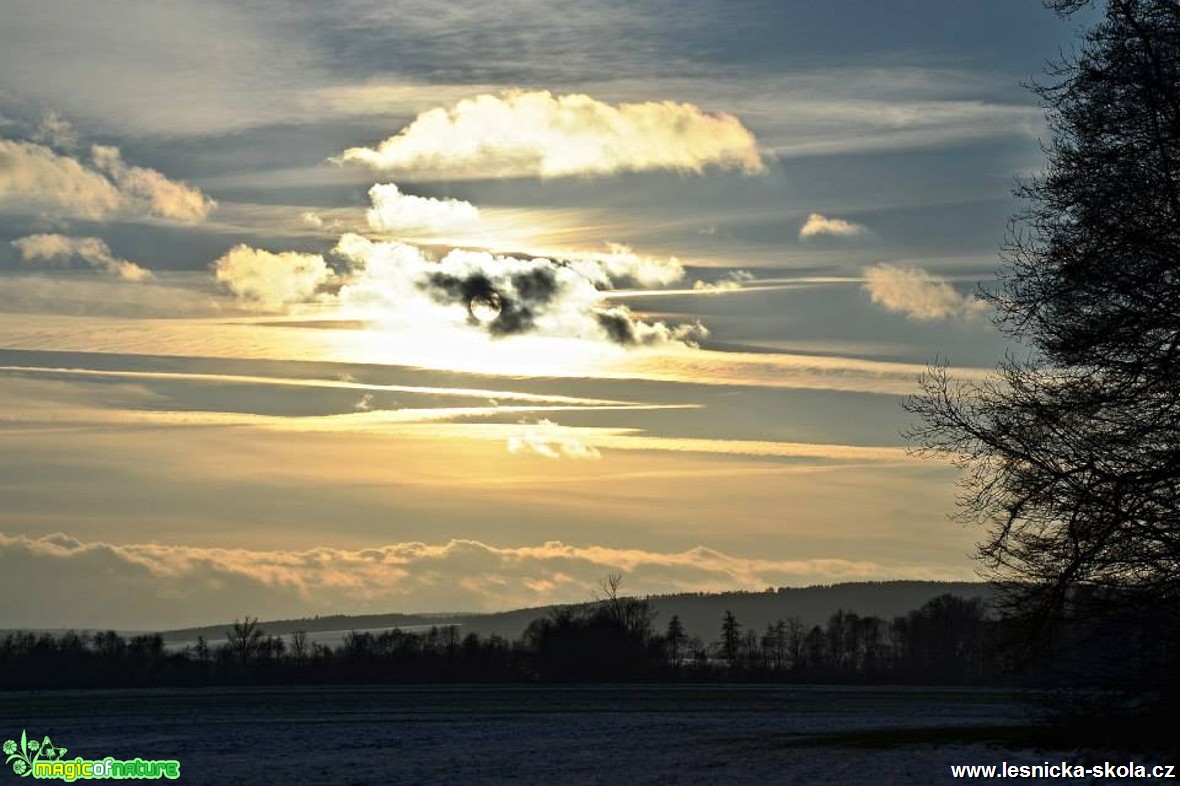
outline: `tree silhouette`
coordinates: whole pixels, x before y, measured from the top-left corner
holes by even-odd
[[[1175,626],[1180,590],[1180,5],[1174,0],[1109,0],[1102,21],[1086,34],[1080,53],[1051,71],[1052,83],[1034,88],[1046,103],[1052,134],[1046,170],[1018,188],[1029,207],[1015,218],[1006,249],[1001,291],[991,295],[1000,328],[1030,348],[1026,360],[1007,359],[992,382],[969,385],[952,380],[943,367],[925,377],[923,393],[907,405],[922,418],[912,436],[928,450],[954,455],[966,470],[962,515],[989,527],[980,552],[991,576],[1006,583],[1011,610],[1043,624],[1112,608],[1153,608]],[[1066,16],[1084,3],[1062,0],[1054,6]]]
[[[1050,82],[1033,88],[1046,104],[1052,136],[1045,171],[1018,188],[1028,207],[1014,219],[1005,248],[1001,290],[990,295],[1000,328],[1029,348],[1026,359],[1007,358],[991,382],[964,385],[937,368],[924,379],[922,393],[907,404],[922,419],[911,435],[928,451],[952,455],[966,469],[960,513],[989,531],[979,550],[987,573],[1006,587],[1006,612],[1027,622],[1022,639],[1043,645],[1050,634],[1118,617],[1149,640],[1148,649],[1171,653],[1174,668],[1180,628],[1180,4],[1175,0],[1107,0],[1102,18],[1084,37],[1079,52],[1050,71]],[[1064,17],[1089,4],[1078,0],[1057,0],[1048,4]]]
[[[230,629],[226,632],[228,649],[238,664],[247,665],[252,661],[260,650],[264,634],[258,624],[258,619],[245,616],[241,621],[235,619]]]
[[[290,655],[297,665],[302,665],[307,659],[309,652],[309,646],[308,635],[305,630],[299,629],[292,634],[290,648]]]
[[[623,579],[622,574],[612,573],[600,582],[602,594],[598,596],[598,601],[612,620],[624,630],[632,634],[643,637],[649,636],[654,615],[648,602],[632,597],[627,597],[619,594]]]
[[[194,656],[198,663],[204,664],[209,662],[211,657],[210,653],[210,649],[204,635],[198,635],[194,651]]]
[[[674,668],[678,668],[680,663],[684,646],[687,640],[687,635],[678,615],[673,615],[669,622],[665,635],[665,640],[668,647],[669,659]]]
[[[799,617],[793,616],[781,622],[783,626],[783,642],[786,652],[786,656],[793,671],[801,668],[803,664],[804,641],[806,636],[806,629]]]
[[[722,653],[731,667],[737,666],[741,642],[740,625],[732,611],[726,610],[723,618],[721,631],[722,637]]]
[[[169,649],[160,634],[143,634],[125,638],[114,632],[93,635],[11,632],[0,635],[0,688],[131,687],[256,683],[261,684],[629,681],[715,681],[723,675],[738,679],[856,682],[981,683],[999,677],[991,648],[985,647],[990,625],[981,602],[943,595],[887,626],[881,618],[841,611],[829,618],[829,629],[816,625],[807,633],[797,617],[770,624],[763,636],[737,622],[736,614],[726,613],[720,641],[711,647],[687,633],[679,617],[673,617],[665,637],[627,629],[605,604],[589,604],[557,608],[530,623],[522,638],[513,641],[472,632],[460,638],[454,625],[414,631],[397,629],[350,631],[335,648],[310,640],[308,633],[297,630],[289,641],[264,634],[255,618],[236,621],[213,657],[202,639],[194,646]],[[729,658],[724,665],[709,657]]]

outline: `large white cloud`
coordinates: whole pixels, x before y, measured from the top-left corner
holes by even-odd
[[[488,93],[462,101],[449,109],[435,108],[420,114],[406,127],[374,148],[356,147],[344,151],[339,160],[388,170],[419,174],[460,175],[467,177],[596,175],[628,171],[661,170],[699,172],[709,165],[755,173],[764,168],[755,137],[736,117],[725,113],[709,113],[692,104],[667,101],[610,105],[583,94],[555,95],[547,91]]]
[[[368,192],[373,207],[366,214],[369,225],[375,230],[404,233],[436,233],[477,227],[480,222],[480,211],[469,202],[455,199],[438,199],[405,194],[393,183],[373,185]]]
[[[0,139],[0,209],[45,213],[51,217],[99,220],[117,216],[149,215],[189,223],[202,221],[217,204],[196,188],[170,179],[156,170],[126,165],[117,147],[93,146],[89,163],[30,141]],[[60,137],[61,129],[52,132]]]
[[[59,234],[40,234],[22,237],[12,242],[25,262],[42,262],[68,259],[76,257],[95,269],[120,279],[131,281],[142,281],[152,277],[151,272],[131,261],[115,257],[102,239],[94,237],[70,237]]]
[[[322,286],[333,279],[334,274],[321,256],[294,252],[275,253],[240,244],[213,262],[214,278],[247,305],[266,311],[279,311],[288,305],[304,302],[312,298]]]
[[[918,321],[931,321],[955,318],[973,318],[986,314],[989,308],[987,303],[971,295],[959,293],[948,281],[919,267],[878,264],[865,269],[866,282],[864,288],[872,301],[889,311],[905,314],[908,318]]]

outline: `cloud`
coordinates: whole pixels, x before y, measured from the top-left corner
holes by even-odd
[[[91,267],[120,279],[131,281],[142,281],[152,277],[150,271],[130,261],[113,256],[108,246],[102,239],[94,237],[70,237],[59,234],[37,234],[23,237],[11,242],[17,248],[24,262],[36,262],[62,260],[77,257]]]
[[[156,170],[126,165],[117,148],[97,145],[92,148],[92,165],[34,142],[0,139],[0,208],[45,213],[53,217],[101,220],[116,216],[151,215],[188,223],[203,221],[216,204],[196,188],[171,180]],[[42,129],[42,136],[62,143],[63,121],[57,120],[50,127]]]
[[[919,267],[878,264],[865,269],[866,282],[864,288],[873,303],[880,305],[889,311],[904,314],[910,319],[917,321],[931,321],[958,318],[968,319],[983,316],[990,309],[987,303],[969,294],[960,294],[946,280]]]
[[[693,346],[708,335],[708,329],[699,322],[670,325],[661,321],[650,323],[639,320],[627,306],[616,305],[596,310],[595,316],[602,330],[616,343],[626,346],[657,346],[671,344],[679,344]]]
[[[455,248],[435,262],[417,247],[399,242],[376,242],[354,234],[345,234],[334,251],[349,260],[352,268],[338,295],[342,306],[364,309],[389,323],[408,327],[433,326],[474,329],[496,338],[528,334],[609,342],[630,347],[693,342],[707,333],[700,324],[680,325],[644,321],[625,306],[606,304],[612,280],[624,278],[630,280],[669,275],[667,271],[636,255],[619,251],[606,257],[572,260],[530,259]]]
[[[418,115],[409,125],[374,148],[356,147],[343,151],[340,162],[364,164],[377,169],[416,173],[461,174],[467,177],[603,175],[626,171],[668,170],[700,173],[707,165],[755,173],[764,169],[754,136],[736,117],[723,113],[707,113],[692,104],[667,101],[609,105],[582,94],[554,95],[547,91],[489,93],[461,101],[449,109],[435,108]]]
[[[836,218],[829,218],[817,213],[811,213],[799,232],[800,239],[807,239],[820,236],[851,237],[862,235],[868,230],[862,225]]]
[[[693,291],[712,293],[719,293],[736,291],[742,289],[743,284],[754,280],[754,275],[747,270],[733,270],[721,278],[713,282],[698,280],[693,283]]]
[[[866,359],[833,355],[813,355],[790,352],[759,353],[700,349],[688,352],[671,348],[666,352],[629,355],[622,358],[610,369],[613,373],[630,378],[708,385],[740,385],[792,389],[832,390],[902,396],[917,392],[917,378],[927,369],[922,364]],[[958,367],[953,371],[959,378],[982,381],[992,373],[988,368]]]
[[[334,274],[321,256],[294,252],[274,253],[240,244],[213,262],[215,280],[227,288],[244,304],[265,311],[281,311],[285,306],[308,301],[326,284],[334,279]]]
[[[12,372],[65,377],[108,379],[141,382],[159,381],[222,384],[241,384],[315,389],[365,391],[360,400],[371,404],[375,393],[403,393],[434,397],[468,397],[503,401],[588,407],[618,407],[641,406],[638,402],[543,393],[531,393],[517,390],[480,388],[365,383],[356,381],[346,374],[337,379],[279,377],[273,376],[172,371],[144,371],[99,369],[68,367],[0,365],[0,373]]]
[[[497,610],[559,602],[581,602],[591,598],[604,574],[623,573],[629,592],[646,593],[763,589],[767,586],[894,578],[962,578],[922,566],[827,558],[777,560],[741,557],[702,546],[670,552],[568,544],[556,540],[510,548],[468,539],[453,539],[442,543],[404,542],[359,549],[321,547],[302,550],[257,550],[158,544],[117,544],[83,540],[61,533],[38,537],[0,533],[0,594],[24,599],[18,604],[8,604],[0,623],[6,627],[76,626],[144,629],[224,622],[239,612],[272,618],[350,612]]]
[[[338,218],[327,218],[319,212],[312,210],[306,210],[299,214],[299,223],[306,228],[321,231],[325,234],[339,231],[344,222]],[[257,220],[268,221],[272,219],[261,214]],[[251,221],[254,216],[248,216],[246,220]],[[240,209],[241,205],[236,206]]]
[[[401,192],[395,183],[374,184],[368,193],[373,206],[366,214],[369,225],[376,230],[403,233],[437,233],[459,229],[470,229],[480,224],[480,211],[469,202],[453,199],[438,199],[409,195]]]
[[[0,399],[6,423],[30,426],[133,426],[190,431],[234,427],[263,433],[381,436],[409,445],[465,442],[503,445],[513,455],[535,455],[547,458],[598,459],[600,450],[653,453],[689,453],[718,456],[739,456],[788,461],[794,466],[830,466],[841,463],[923,466],[923,458],[911,455],[904,447],[649,435],[642,428],[609,426],[561,426],[546,418],[556,413],[643,412],[696,409],[694,404],[595,401],[490,391],[475,405],[459,400],[469,395],[464,391],[409,388],[421,405],[376,407],[375,392],[395,388],[330,380],[302,380],[251,376],[168,372],[131,372],[26,366],[0,366],[0,377],[6,381]],[[280,415],[186,406],[172,410],[156,396],[157,382],[266,385],[274,388],[268,398],[277,403],[287,396],[282,388],[339,389],[371,388],[339,414],[299,414],[280,409]],[[507,416],[529,417],[517,423],[500,422]],[[105,398],[97,401],[93,390],[102,390]],[[87,383],[100,380],[106,383],[100,386]],[[478,449],[463,449],[468,456]]]
[[[532,454],[551,459],[567,458],[576,459],[598,460],[602,457],[597,448],[582,441],[576,436],[576,432],[562,427],[547,419],[542,419],[534,424],[522,424],[521,433],[508,437],[507,444],[507,451],[513,455]]]
[[[234,4],[202,3],[176,5],[170,8],[124,0],[110,0],[101,7],[54,0],[37,0],[9,6],[0,36],[0,68],[8,95],[28,98],[38,104],[69,108],[71,115],[86,118],[126,136],[204,138],[260,125],[323,118],[324,108],[312,109],[307,93],[322,83],[323,69],[317,65],[312,42],[289,27],[277,35],[271,3],[249,9]]]
[[[607,242],[608,254],[593,258],[606,278],[606,285],[613,287],[640,286],[664,286],[680,280],[684,277],[684,269],[677,258],[659,258],[636,254],[631,247],[619,243]],[[594,273],[587,271],[590,276]]]
[[[76,148],[80,139],[73,126],[56,111],[48,111],[34,133],[34,140],[54,148],[65,150],[72,150]]]
[[[126,165],[117,147],[94,145],[91,151],[96,167],[109,175],[118,187],[127,195],[146,202],[148,212],[166,218],[188,223],[203,221],[216,204],[199,190],[186,184],[170,180],[158,171],[152,169]]]
[[[56,154],[48,147],[30,142],[0,139],[0,208],[11,207],[95,220],[104,218],[120,210],[125,204],[125,197],[109,179],[72,158]]]
[[[107,320],[157,318],[168,318],[184,325],[183,317],[206,317],[226,314],[224,301],[209,294],[207,276],[184,273],[153,275],[151,285],[127,286],[125,281],[106,277],[95,277],[28,275],[5,275],[0,293],[0,320],[7,314],[11,320],[23,320],[31,330],[43,329],[48,339],[55,328],[47,327],[43,321],[62,317],[86,326],[95,335],[111,328]],[[20,315],[39,314],[34,321]],[[6,340],[13,335],[5,329]],[[95,321],[95,317],[104,317],[104,322]]]

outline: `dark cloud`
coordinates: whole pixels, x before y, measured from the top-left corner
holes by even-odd
[[[611,339],[617,343],[625,345],[633,345],[637,343],[633,320],[628,310],[617,308],[613,309],[604,309],[597,311],[595,315],[599,324]]]
[[[699,322],[671,326],[663,322],[648,323],[640,319],[627,307],[619,305],[595,309],[594,316],[601,328],[613,342],[626,346],[648,346],[664,344],[671,342],[681,342],[693,345],[698,341],[708,335],[708,330]]]
[[[463,278],[439,271],[429,274],[422,286],[439,304],[463,304],[468,310],[470,324],[482,324],[473,312],[473,305],[479,302],[493,302],[499,305],[499,315],[486,324],[488,332],[495,336],[507,336],[527,333],[536,328],[536,316],[553,303],[558,292],[558,284],[552,271],[539,268],[506,277],[508,284],[501,292],[483,272],[477,272]]]

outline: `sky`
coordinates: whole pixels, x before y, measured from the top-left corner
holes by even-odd
[[[1029,0],[763,0],[660,2],[257,2],[9,0],[0,34],[0,595],[0,627],[157,629],[223,621],[339,613],[481,611],[588,600],[611,572],[634,594],[693,592],[885,579],[972,579],[975,532],[954,522],[956,471],[907,452],[903,402],[928,364],[941,358],[964,379],[982,379],[1007,350],[978,291],[994,286],[1016,181],[1043,167],[1044,113],[1024,86],[1075,39],[1082,15],[1065,22]]]

